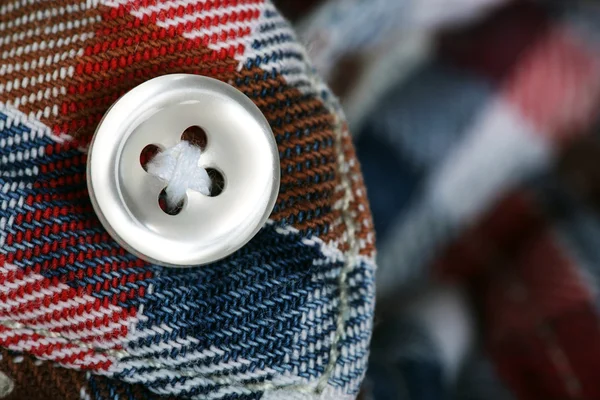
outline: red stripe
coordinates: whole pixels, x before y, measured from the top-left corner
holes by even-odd
[[[542,133],[548,135],[551,140],[562,140],[565,136],[586,131],[597,115],[600,96],[600,57],[594,54],[563,29],[555,29],[548,32],[544,39],[531,49],[524,57],[503,91],[503,96]]]
[[[600,371],[600,337],[598,316],[592,306],[594,297],[574,260],[569,258],[556,240],[534,199],[525,193],[517,193],[507,198],[445,253],[436,266],[436,271],[444,277],[470,278],[474,301],[480,309],[486,343],[501,376],[518,397],[525,400],[583,398],[599,398],[597,380],[593,371]]]
[[[579,307],[593,302],[593,298],[587,286],[573,262],[565,256],[548,230],[543,230],[523,243],[518,253],[513,256],[506,254],[504,259],[489,261],[498,263],[478,282],[484,308],[486,324],[490,337],[498,340],[515,335],[528,335],[543,323]]]

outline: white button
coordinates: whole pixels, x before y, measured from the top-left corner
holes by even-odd
[[[150,262],[168,266],[190,266],[208,263],[223,258],[245,245],[264,224],[273,208],[279,190],[280,172],[278,149],[268,122],[251,100],[232,86],[213,79],[194,75],[176,74],[159,77],[143,83],[123,96],[109,109],[97,129],[89,149],[87,172],[87,183],[93,206],[103,225],[115,240],[131,252]],[[173,198],[184,197],[182,206],[165,210],[158,203],[164,188]],[[205,144],[189,146],[184,133],[205,134]],[[154,146],[162,153],[149,164],[142,165],[143,154]],[[205,185],[212,182],[211,192]]]

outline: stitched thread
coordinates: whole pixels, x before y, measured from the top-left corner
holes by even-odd
[[[93,350],[99,353],[111,355],[120,358],[130,356],[127,352],[122,350],[106,349],[90,345],[80,340],[68,338],[56,332],[46,329],[35,328],[15,321],[0,321],[0,325],[10,329],[15,329],[20,330],[24,329],[33,331],[37,335],[58,339],[62,339],[68,342],[68,344],[72,344],[82,348]]]
[[[166,182],[166,198],[167,204],[170,208],[174,208],[184,200],[188,189],[193,190],[205,195],[209,195],[211,187],[211,180],[205,168],[200,166],[201,149],[193,145],[186,141],[181,141],[172,147],[158,152],[147,165],[147,169],[148,173]]]
[[[353,219],[349,212],[349,207],[352,200],[352,187],[343,169],[346,164],[342,141],[342,125],[336,116],[335,133],[336,131],[336,149],[338,153],[338,172],[340,175],[341,183],[345,187],[344,200],[342,207],[342,217],[345,223],[347,229],[349,250],[345,255],[344,266],[340,272],[339,278],[340,302],[339,310],[336,323],[336,330],[330,351],[329,359],[329,363],[322,376],[319,380],[315,392],[318,394],[322,393],[335,369],[339,355],[338,345],[344,330],[345,320],[345,316],[348,310],[348,305],[346,281],[347,273],[353,266],[359,252],[355,237],[356,231]]]

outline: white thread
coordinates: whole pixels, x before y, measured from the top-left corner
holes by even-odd
[[[199,165],[199,161],[201,154],[201,149],[193,145],[186,141],[181,141],[177,145],[157,153],[147,165],[147,171],[152,175],[166,182],[166,197],[167,205],[172,208],[176,207],[185,197],[187,189],[190,189],[206,195],[210,195],[211,184],[211,180],[206,170]]]
[[[345,394],[329,386],[324,392],[319,394],[313,393],[308,393],[301,390],[291,389],[282,389],[265,392],[261,399],[266,400],[354,400],[355,396],[353,395]]]

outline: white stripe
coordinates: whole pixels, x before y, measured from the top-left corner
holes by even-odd
[[[498,196],[536,170],[540,170],[549,163],[552,151],[551,146],[517,110],[499,98],[485,109],[466,134],[465,138],[438,168],[429,185],[430,195],[435,205],[452,220],[460,224],[468,222],[475,218],[495,202],[499,200]]]
[[[156,10],[155,12],[165,11],[180,6],[195,5],[199,3],[206,3],[207,0],[163,0],[157,5],[146,7],[135,8],[133,5],[131,0],[102,0],[102,4],[110,7],[117,8],[121,6],[130,4],[135,10],[146,9],[152,9]]]
[[[219,35],[226,32],[228,37],[233,32],[236,36],[245,29],[249,29],[249,24],[242,24],[235,22],[237,23],[230,23],[219,25],[212,26],[209,28],[204,28],[197,30],[193,30],[189,32],[184,32],[182,36],[188,39],[192,39],[199,38],[207,36]],[[221,45],[226,44],[233,43],[236,41],[241,41],[244,37],[226,41],[218,41],[217,45]],[[215,43],[210,43],[209,46],[215,46]],[[225,46],[219,46],[222,47],[227,47]],[[249,34],[243,35],[245,36]]]
[[[43,346],[60,345],[60,347],[48,354],[44,353],[38,355],[41,359],[55,360],[90,351],[90,348],[75,345],[64,339],[59,337],[39,337],[36,339],[30,339],[20,340],[13,344],[8,344],[7,347],[13,350],[32,352],[36,353]],[[13,329],[12,331],[0,332],[0,340],[6,341],[10,341],[19,336],[34,336],[36,332],[29,329]],[[87,354],[83,361],[76,360],[74,363],[66,363],[69,365],[83,365],[91,363],[110,361],[114,362],[114,360],[100,353]],[[71,347],[62,347],[66,345]]]
[[[0,303],[0,310],[8,312],[14,308],[18,309],[24,305],[30,302],[34,302],[42,300],[44,297],[48,297],[62,292],[65,289],[59,285],[57,286],[51,286],[48,288],[42,288],[38,291],[31,294],[24,294],[19,297],[15,299],[6,299],[5,303]],[[71,306],[75,306],[79,304],[86,304],[79,297],[75,297],[75,298],[60,302],[59,304],[68,304]]]
[[[326,263],[343,262],[346,256],[339,248],[338,244],[343,241],[343,240],[326,243],[320,237],[312,236],[301,239],[302,243],[309,246],[319,246],[319,249],[325,258],[325,260],[314,260],[315,265]],[[279,226],[275,226],[276,232],[283,235],[295,234],[299,234],[299,231],[295,228],[289,225],[283,227]],[[370,265],[374,265],[374,259],[370,256],[357,255],[356,258],[359,264],[362,263],[366,263]],[[274,225],[277,223],[270,219],[267,223]]]
[[[6,50],[2,52],[1,59],[10,59],[17,56],[53,49],[58,49],[62,47],[69,46],[77,42],[84,42],[94,36],[94,31],[83,33],[64,38],[44,40],[40,42],[37,42],[23,46],[12,47],[10,50]]]
[[[239,4],[237,5],[220,8],[214,8],[207,11],[196,12],[179,16],[171,19],[157,20],[157,25],[164,28],[176,27],[177,25],[184,24],[191,22],[195,22],[200,19],[211,19],[215,18],[220,19],[225,16],[230,16],[235,13],[250,11],[257,11],[263,8],[262,4],[253,4],[249,5],[245,4]],[[151,16],[162,11],[168,10],[169,8],[176,8],[176,6],[170,7],[166,3],[162,3],[157,6],[153,5],[146,7],[142,7],[130,13],[141,20],[144,16]],[[253,19],[244,21],[224,24],[217,24],[207,29],[203,28],[197,32],[215,33],[220,31],[220,27],[228,26],[239,27],[249,26]]]
[[[26,275],[21,279],[16,280],[16,282],[11,282],[7,280],[8,275],[12,272],[20,270],[21,269],[11,264],[5,263],[4,265],[0,265],[0,276],[4,277],[4,282],[2,286],[0,286],[0,293],[6,293],[17,290],[19,288],[32,283],[41,281],[45,278],[43,276],[36,274],[30,274]],[[7,305],[0,303],[0,309]]]
[[[31,62],[27,62],[16,64],[3,64],[0,68],[0,76],[22,71],[30,71],[30,75],[34,74],[36,69],[41,68],[48,67],[66,60],[82,56],[85,50],[83,49],[72,49],[66,52],[52,54],[45,57],[41,57]],[[37,83],[43,83],[57,78],[61,73],[61,69],[69,70],[64,68],[56,69],[53,73],[39,74],[36,76],[27,76],[22,78],[22,80],[16,79],[0,84],[0,92],[4,91],[9,92],[18,89],[22,87],[33,86]],[[63,79],[67,76],[60,76]]]
[[[159,344],[153,343],[149,346],[147,345],[141,348],[134,348],[130,345],[134,342],[130,334],[127,338],[128,342],[126,346],[127,351],[131,356],[138,357],[145,359],[151,359],[153,354],[162,352],[161,351],[186,348],[187,347],[198,342],[196,338],[190,337],[182,338],[175,340],[164,342],[160,342]],[[135,337],[153,337],[157,335],[157,332],[150,330],[144,331],[137,331]],[[217,350],[212,348],[203,351],[202,353],[203,357],[198,357],[198,359],[206,358],[215,356]],[[186,354],[186,361],[188,356]],[[190,358],[193,355],[189,355]]]
[[[323,392],[318,394],[313,391],[308,391],[307,389],[299,390],[293,388],[289,389],[278,389],[266,391],[261,398],[263,400],[354,400],[356,396],[343,393],[341,389],[328,386]],[[306,384],[307,387],[316,386],[316,382]]]
[[[204,367],[194,366],[186,369],[171,370],[163,367],[146,372],[137,371],[134,382],[142,381],[146,383],[151,383],[163,379],[180,378],[185,377],[187,383],[194,380],[203,386],[222,385],[236,385],[248,380],[266,378],[276,373],[270,368],[242,373],[240,372],[234,374],[225,369],[212,372],[209,367]],[[116,373],[122,370],[126,370],[130,368],[147,368],[153,366],[152,360],[140,360],[136,362],[119,363]],[[218,375],[219,372],[226,372],[226,375]]]
[[[79,340],[90,339],[85,342],[97,347],[108,348],[112,348],[118,344],[122,344],[124,339],[117,337],[110,340],[99,337],[109,333],[118,331],[124,326],[129,326],[136,323],[135,317],[129,317],[128,319],[117,322],[111,322],[107,325],[96,327],[92,329],[78,329],[55,331],[59,328],[67,328],[78,325],[84,324],[88,321],[94,321],[95,319],[88,316],[74,317],[67,320],[61,320],[57,323],[52,322],[46,323],[37,323],[25,321],[26,319],[17,315],[9,317],[0,317],[0,322],[9,323],[21,323],[28,328],[36,330],[52,331],[61,337],[70,340]],[[46,315],[51,316],[51,312]]]
[[[80,339],[102,335],[120,329],[123,325],[130,326],[137,322],[136,317],[130,317],[123,321],[112,322],[112,316],[121,312],[119,307],[111,305],[101,308],[100,311],[93,309],[84,314],[62,319],[54,319],[56,314],[69,308],[76,309],[91,304],[95,304],[97,300],[91,296],[85,295],[77,297],[46,306],[43,305],[41,300],[71,289],[67,285],[59,284],[48,288],[44,288],[33,294],[24,295],[16,299],[9,299],[4,303],[0,304],[0,309],[10,316],[0,317],[0,321],[7,322],[20,322],[32,329],[53,329],[73,327],[91,321],[99,320],[109,317],[110,321],[108,325],[96,327],[90,330],[86,329],[78,329],[74,331],[53,332],[69,339]],[[43,276],[32,274],[17,283],[6,284],[7,288],[1,288],[6,292],[13,291],[27,284],[42,281]],[[111,342],[105,340],[93,341],[104,347],[109,347],[113,344],[117,344],[119,340]],[[51,322],[30,321],[40,319],[47,316],[54,318]],[[37,307],[32,311],[24,312],[23,310],[29,304]],[[2,269],[9,271],[16,267],[6,264]]]
[[[0,121],[0,131],[9,128],[14,125],[22,124],[30,128],[31,132],[22,134],[24,135],[28,135],[30,141],[37,138],[48,137],[59,143],[72,139],[67,135],[57,136],[53,134],[52,130],[37,119],[23,113],[11,105],[0,102],[0,112],[4,114],[8,117],[6,121]]]
[[[51,26],[43,27],[45,28],[38,27],[29,30],[25,32],[15,33],[0,38],[0,46],[4,46],[30,38],[43,35],[54,35],[87,26],[87,25],[91,25],[101,20],[100,15],[95,17],[87,17],[81,20],[70,21],[62,22]]]
[[[18,0],[10,3],[1,5],[0,8],[0,15],[3,15],[17,10],[29,4],[36,4],[34,3],[38,0]]]
[[[83,11],[90,8],[85,2],[56,8],[46,8],[41,10],[37,10],[27,15],[22,15],[16,18],[11,19],[6,22],[0,22],[0,32],[6,30],[13,29],[19,26],[31,23],[32,24],[36,24],[49,18],[53,17],[62,16]],[[2,14],[1,10],[0,14]]]

